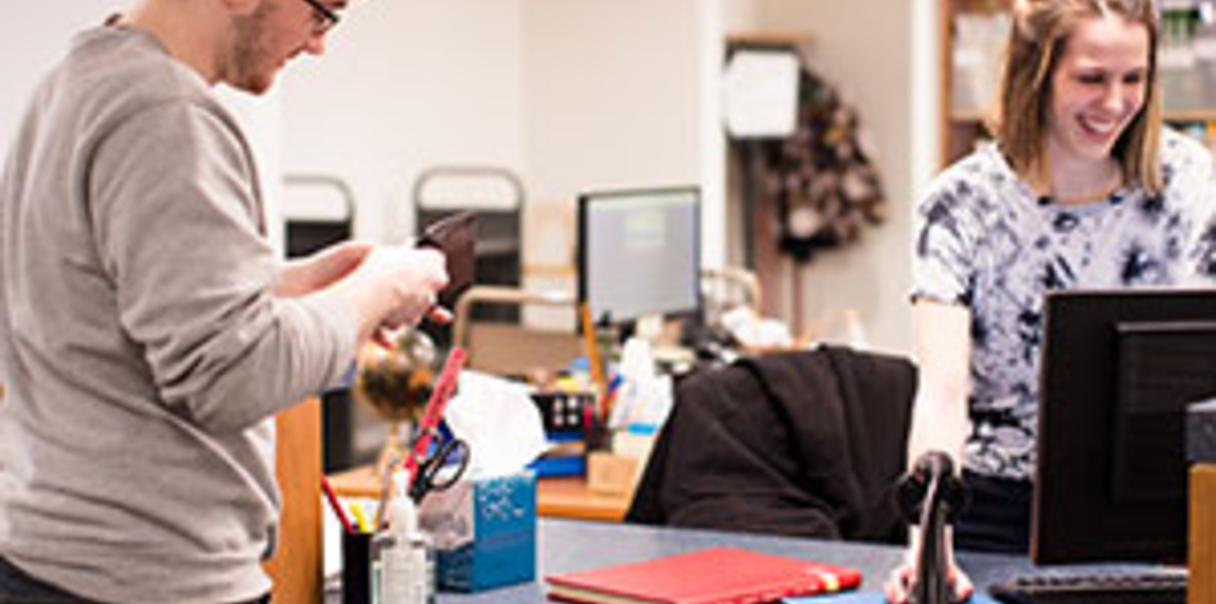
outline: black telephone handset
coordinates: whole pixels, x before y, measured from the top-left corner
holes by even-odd
[[[900,499],[909,521],[919,525],[918,543],[915,550],[918,554],[916,570],[909,596],[909,604],[953,604],[953,594],[946,576],[949,570],[946,558],[946,528],[954,516],[967,505],[967,492],[956,472],[950,456],[940,451],[929,451],[918,459],[911,473],[902,480],[900,486]]]
[[[445,254],[449,283],[439,294],[439,304],[449,309],[453,308],[458,297],[473,284],[475,267],[476,217],[472,212],[463,211],[444,218],[430,225],[424,232],[418,241],[418,247],[431,247]]]

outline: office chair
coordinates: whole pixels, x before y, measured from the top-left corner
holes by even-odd
[[[916,369],[907,359],[826,345],[813,350],[770,354],[744,359],[726,368],[691,375],[678,386],[674,410],[661,432],[625,520],[633,522],[823,538],[898,543],[905,540],[907,531],[894,486],[906,468],[906,445],[916,384]]]
[[[531,304],[574,309],[577,303],[573,296],[557,292],[540,292],[511,287],[488,285],[474,285],[456,303],[453,325],[453,341],[469,353],[468,367],[494,374],[514,376],[523,376],[538,368],[552,371],[568,366],[572,360],[583,354],[582,342],[574,332],[531,329],[524,325],[489,321],[479,321],[475,308],[496,305],[516,308]]]

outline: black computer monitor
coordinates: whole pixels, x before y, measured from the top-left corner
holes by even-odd
[[[593,320],[598,324],[628,325],[640,318],[651,315],[696,317],[702,307],[699,285],[700,253],[699,189],[691,187],[621,190],[584,193],[578,199],[578,235],[579,300],[589,305]]]
[[[1187,482],[1184,435],[1186,405],[1216,395],[1216,290],[1145,290],[1060,292],[1047,295],[1041,376],[1037,472],[1032,523],[1031,556],[1039,564],[1103,561],[1178,563],[1186,560]]]

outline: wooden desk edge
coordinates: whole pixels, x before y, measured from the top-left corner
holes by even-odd
[[[609,495],[590,492],[582,478],[542,478],[537,481],[537,512],[539,516],[618,522],[622,521],[632,499],[628,494]],[[377,498],[380,492],[378,480],[370,468],[364,467],[330,475],[330,482],[339,496]]]
[[[1216,463],[1202,463],[1193,466],[1190,471],[1190,521],[1188,573],[1188,604],[1209,604],[1216,601]]]
[[[619,522],[623,520],[631,501],[630,494],[603,494],[591,492],[582,478],[545,478],[538,481],[537,505],[540,516]]]

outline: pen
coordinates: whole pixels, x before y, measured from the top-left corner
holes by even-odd
[[[610,421],[613,420],[612,413],[623,379],[621,375],[617,373],[608,384],[603,413],[605,423],[613,427],[618,427]]]
[[[396,470],[398,464],[395,455],[393,461],[385,465],[383,476],[381,477],[380,492],[373,526],[375,531],[381,530],[385,525],[388,503],[392,495],[393,474]]]
[[[584,342],[587,352],[591,375],[597,390],[597,403],[602,403],[607,394],[607,388],[599,349],[596,339],[596,331],[592,320],[589,302],[585,302],[579,306],[584,335]]]
[[[321,475],[321,480],[322,490],[335,514],[338,518],[344,530],[348,533],[356,532],[339,501],[330,483],[325,475]]]
[[[366,515],[361,505],[357,501],[353,501],[350,505],[352,514],[354,516],[355,524],[361,533],[368,533],[372,532]]]

